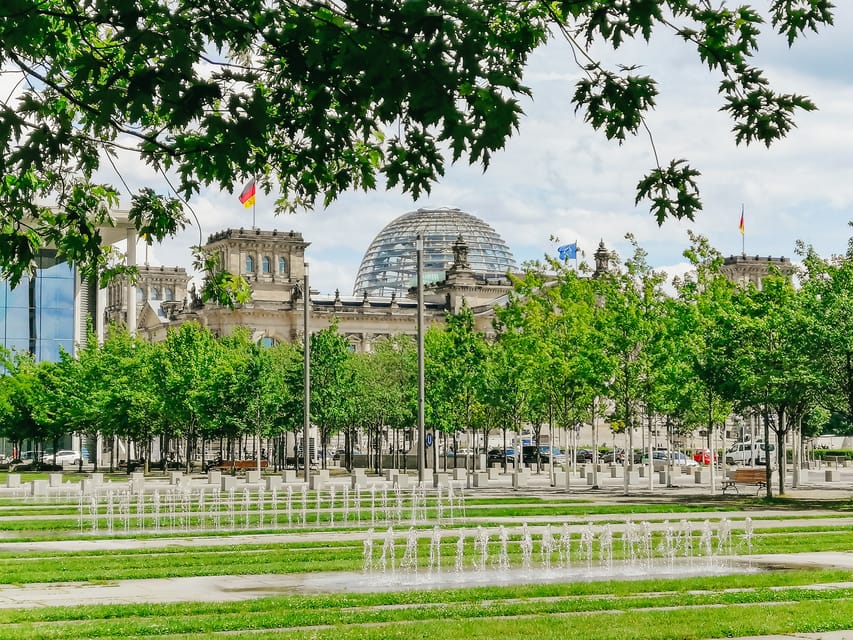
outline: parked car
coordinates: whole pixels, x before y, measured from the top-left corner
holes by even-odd
[[[712,453],[709,449],[705,448],[695,449],[694,453],[693,458],[697,463],[706,465],[710,465],[712,457],[715,464],[717,463],[718,459],[716,452]]]
[[[79,452],[71,450],[58,450],[55,454],[51,453],[42,455],[41,462],[44,464],[59,465],[72,464],[79,464],[82,455]]]
[[[538,461],[544,464],[549,463],[553,460],[556,464],[561,464],[565,462],[565,455],[564,451],[555,446],[543,445],[538,446]],[[522,457],[524,464],[537,464],[537,447],[534,445],[523,447]]]
[[[726,464],[731,465],[743,464],[747,465],[751,464],[759,466],[766,464],[766,450],[764,442],[761,440],[751,441],[736,442],[726,451],[725,456]],[[768,447],[772,460],[773,453],[775,450],[775,445],[771,443]]]
[[[494,464],[498,464],[503,465],[505,458],[508,465],[514,463],[513,450],[509,448],[505,451],[501,449],[490,449],[487,454],[487,465],[491,467]]]
[[[614,450],[609,450],[603,453],[600,457],[600,461],[607,464],[614,463],[620,464],[624,462],[625,457],[625,453],[623,449],[618,448]]]
[[[592,463],[594,456],[594,452],[590,449],[577,449],[575,456],[576,461],[580,463]]]

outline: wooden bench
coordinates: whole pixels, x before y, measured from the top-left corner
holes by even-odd
[[[208,466],[208,470],[230,471],[233,469],[236,471],[254,470],[258,468],[258,460],[236,460],[234,461],[224,461],[219,464],[212,464]],[[260,462],[260,468],[265,470],[268,466],[268,460],[263,458]]]
[[[737,484],[747,484],[756,486],[756,496],[767,484],[766,469],[761,466],[756,468],[737,468],[734,473],[733,477],[722,481],[722,493],[725,493],[727,489],[734,488],[737,494],[739,492]]]

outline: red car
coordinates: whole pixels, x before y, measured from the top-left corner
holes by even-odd
[[[706,449],[696,449],[694,453],[693,459],[697,462],[701,464],[708,465],[711,463],[711,458],[712,454],[710,450],[705,448]],[[717,461],[717,455],[714,451],[713,456],[714,463],[718,462]]]

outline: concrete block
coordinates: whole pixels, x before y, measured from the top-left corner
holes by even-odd
[[[473,487],[483,487],[488,486],[488,473],[480,471],[476,471],[473,475]]]
[[[7,477],[7,488],[21,488],[21,478],[20,474],[14,473],[10,473]]]
[[[710,484],[710,471],[707,469],[698,469],[694,471],[694,484]]]
[[[130,489],[132,494],[135,495],[143,494],[145,489],[145,480],[143,474],[132,474],[130,482]]]
[[[462,467],[457,467],[452,470],[452,478],[458,481],[462,481],[466,480],[467,472],[466,468]]]
[[[48,495],[48,480],[42,479],[32,480],[32,495],[37,497],[41,496],[42,497]]]
[[[266,490],[270,491],[274,489],[280,488],[283,484],[283,478],[280,476],[267,476],[265,486]]]
[[[51,488],[61,487],[62,483],[62,479],[63,477],[61,473],[50,473],[48,477],[49,485]]]
[[[282,473],[283,482],[288,484],[300,482],[297,471],[294,469],[285,469]]]
[[[623,467],[615,465],[611,465],[609,468],[609,478],[623,478],[624,472]]]
[[[663,470],[657,472],[658,474],[658,483],[662,485],[667,485],[667,471]]]
[[[394,481],[399,489],[407,489],[411,487],[411,478],[408,474],[402,473],[396,474],[396,476]]]
[[[81,490],[84,495],[90,495],[96,493],[101,484],[91,477],[83,478],[81,482]]]
[[[825,478],[824,478],[826,482],[836,482],[840,481],[840,474],[839,470],[835,469],[826,469],[824,473],[825,473]]]
[[[566,483],[566,472],[562,471],[556,471],[554,477],[554,486],[557,488],[564,488]]]
[[[596,477],[594,473],[590,470],[586,473],[585,479],[586,477],[587,485],[590,486],[594,486],[595,484]]]
[[[101,472],[91,472],[88,476],[94,485],[102,485],[104,481],[104,474]]]
[[[210,470],[207,472],[208,478],[208,485],[220,486],[221,484],[222,473],[221,470]]]
[[[438,472],[433,474],[433,486],[436,488],[440,487],[445,488],[449,487],[449,482],[451,478],[451,474],[443,472]]]
[[[169,485],[180,485],[182,481],[183,477],[183,472],[176,470],[170,470],[169,473]]]
[[[236,489],[238,485],[238,479],[236,476],[226,475],[221,477],[221,491],[227,491],[231,489]]]
[[[259,483],[261,480],[261,472],[256,469],[246,470],[246,483],[255,484]]]
[[[489,467],[488,474],[488,480],[495,480],[499,478],[502,472],[502,468],[500,465],[496,466]]]
[[[309,485],[311,490],[316,490],[329,482],[329,474],[328,470],[323,469],[316,472],[309,476]]]
[[[517,474],[513,474],[512,479],[513,488],[517,489],[520,488],[527,487],[530,476],[529,470],[525,469],[520,469]]]

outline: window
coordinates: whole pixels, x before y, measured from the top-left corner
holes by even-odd
[[[254,273],[255,269],[255,265],[253,257],[251,255],[247,255],[246,258],[246,272],[249,273]]]
[[[152,287],[151,292],[151,300],[156,301],[162,300],[161,299],[161,293],[160,288],[155,286],[156,287]]]
[[[174,299],[174,291],[172,287],[166,287],[164,290],[164,300],[167,301],[173,301]]]
[[[140,287],[136,289],[136,301],[139,305],[139,303],[143,303],[145,300],[145,292],[143,288]]]
[[[275,338],[266,336],[259,341],[259,345],[267,348],[275,346],[277,342]]]
[[[283,274],[287,272],[286,265],[287,267],[286,261],[284,257],[279,257],[278,262],[278,273]]]
[[[262,257],[262,272],[265,274],[269,274],[271,271],[271,259],[267,256]]]

